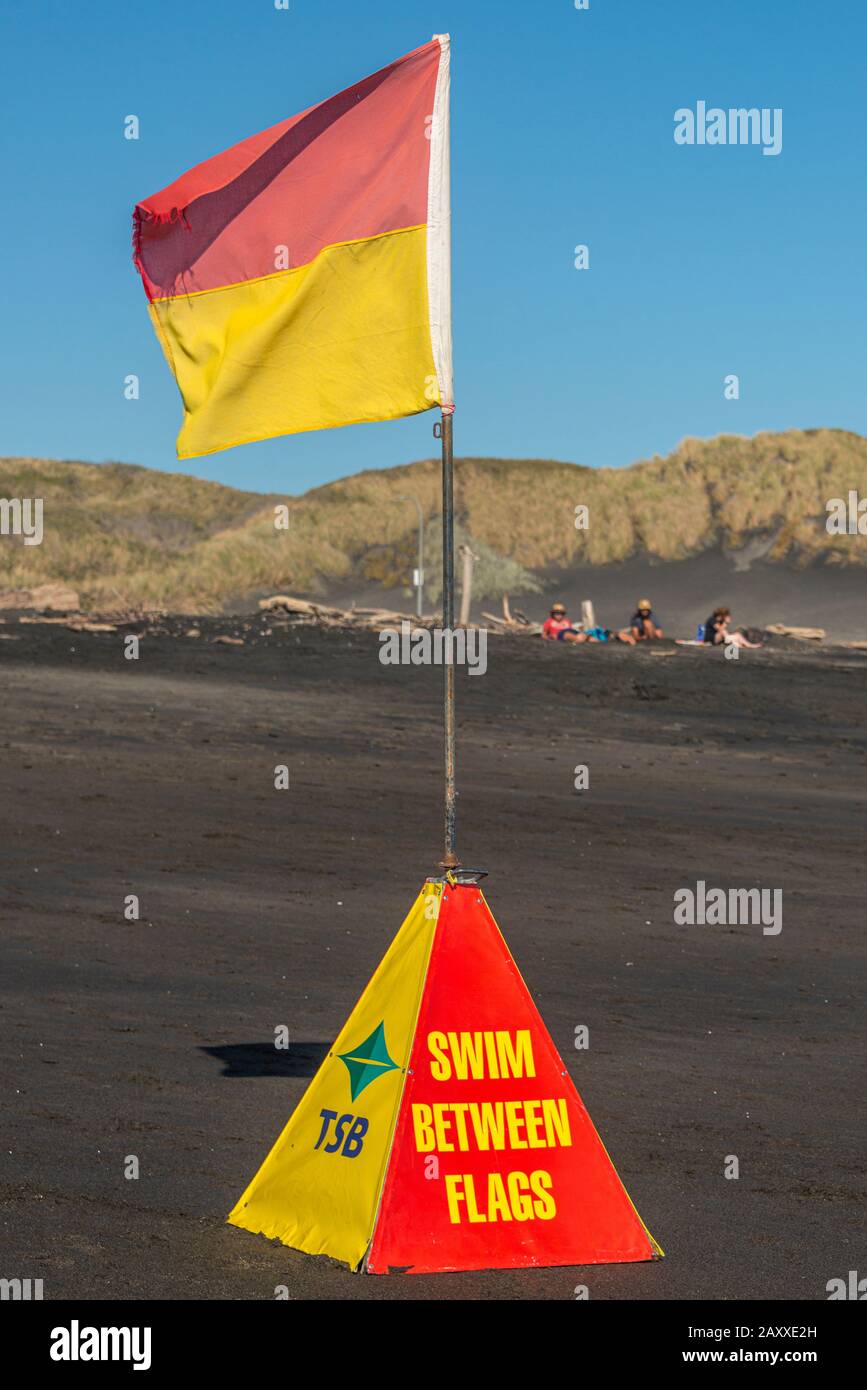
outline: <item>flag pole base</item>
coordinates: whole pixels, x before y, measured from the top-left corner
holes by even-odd
[[[444,869],[443,875],[430,876],[427,881],[440,883],[447,882],[457,886],[476,886],[484,878],[488,876],[488,871],[483,869],[464,867],[459,864],[451,867],[441,863],[440,867]]]

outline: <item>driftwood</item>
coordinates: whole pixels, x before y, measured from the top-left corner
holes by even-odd
[[[482,616],[492,631],[526,633],[537,635],[541,632],[541,625],[530,622],[524,613],[516,609],[513,617],[508,595],[504,594],[502,599],[503,617],[499,618],[493,614],[483,611]]]
[[[286,595],[277,595],[259,601],[259,611],[277,616],[284,613],[293,620],[293,624],[333,627],[347,627],[375,631],[397,628],[406,621],[413,629],[436,627],[440,621],[439,615],[418,616],[384,608],[354,607],[344,610]],[[539,635],[542,626],[531,622],[524,614],[516,611],[514,618],[509,609],[508,597],[504,595],[503,603],[505,616],[501,618],[489,613],[482,614],[486,628],[493,633],[513,632],[523,634]],[[476,627],[480,625],[469,623],[458,626]]]
[[[538,636],[541,632],[541,625],[530,622],[523,614],[517,615],[507,620],[487,612],[483,611],[481,615],[490,631],[501,634],[505,633]]]
[[[83,615],[75,617],[61,616],[28,616],[24,615],[19,617],[18,622],[23,625],[49,625],[62,626],[73,632],[117,632],[117,624],[90,619]]]
[[[373,631],[397,627],[407,621],[413,628],[434,626],[439,619],[432,616],[418,616],[384,608],[353,607],[345,610],[286,595],[277,595],[259,601],[260,611],[277,616],[283,613],[292,618],[295,624],[331,627],[347,627]]]
[[[800,640],[823,641],[826,635],[826,630],[821,628],[795,627],[778,623],[768,625],[766,630],[774,634],[789,636]]]
[[[339,609],[308,599],[297,599],[288,594],[276,594],[271,598],[257,600],[261,613],[286,614],[298,623],[327,627],[358,627],[376,631],[386,627],[399,627],[404,622],[413,627],[435,627],[439,622],[439,615],[418,617],[413,613],[400,613],[384,607],[354,607]],[[509,595],[503,594],[503,617],[497,617],[495,613],[481,613],[486,625],[491,632],[522,632],[537,636],[542,629],[539,623],[531,623],[526,615],[515,608],[514,618],[509,605]],[[479,627],[478,623],[460,623],[459,627]]]
[[[286,595],[277,595],[259,601],[259,610],[268,612],[283,611],[290,613],[313,616],[336,617],[342,616],[342,610],[321,605]]]
[[[430,615],[420,616],[381,607],[355,607],[345,610],[284,595],[259,601],[259,608],[264,613],[272,613],[279,617],[281,612],[292,618],[295,624],[334,627],[348,627],[374,631],[398,627],[405,622],[410,624],[412,628],[427,628],[435,626],[439,620],[438,616]]]

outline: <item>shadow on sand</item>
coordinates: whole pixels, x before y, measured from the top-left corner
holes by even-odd
[[[219,1060],[223,1066],[222,1076],[230,1078],[270,1076],[310,1078],[314,1075],[329,1051],[329,1043],[303,1041],[289,1044],[285,1049],[277,1049],[272,1042],[239,1044],[200,1048],[203,1052]]]

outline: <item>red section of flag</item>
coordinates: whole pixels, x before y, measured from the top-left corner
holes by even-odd
[[[661,1253],[642,1224],[569,1077],[490,912],[477,887],[445,887],[377,1225],[366,1267],[375,1274],[398,1268],[415,1273],[532,1266],[573,1265],[647,1260]]]
[[[324,247],[427,223],[430,129],[442,46],[435,40],[316,106],[243,141],[188,171],[165,189],[138,204],[134,216],[136,262],[150,299],[219,288],[310,263]]]

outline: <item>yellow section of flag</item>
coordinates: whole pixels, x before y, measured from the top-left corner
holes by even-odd
[[[426,229],[422,226],[324,249],[310,265],[230,286],[153,301],[149,311],[184,401],[184,422],[178,439],[177,454],[182,459],[284,434],[413,415],[441,402],[429,330],[426,276]]]

